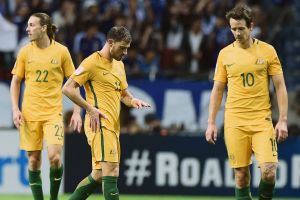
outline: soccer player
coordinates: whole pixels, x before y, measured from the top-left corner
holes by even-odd
[[[227,13],[226,17],[229,22],[235,41],[220,51],[217,62],[214,78],[214,85],[212,90],[209,109],[208,126],[206,132],[206,140],[210,143],[215,144],[217,137],[217,129],[215,121],[217,113],[221,103],[225,87],[227,86],[227,96],[224,120],[224,134],[230,165],[234,168],[236,185],[235,196],[237,200],[248,200],[252,199],[250,191],[250,176],[249,167],[253,151],[258,161],[261,173],[261,180],[259,185],[258,194],[260,200],[268,200],[272,199],[275,185],[276,169],[278,161],[277,150],[277,142],[281,142],[288,137],[287,126],[287,106],[288,104],[287,93],[281,65],[275,50],[271,45],[251,37],[251,31],[253,30],[252,13],[250,9],[244,5],[238,5]],[[280,116],[274,130],[272,123],[269,90],[269,77],[271,78],[276,91]]]
[[[119,200],[119,194],[117,186],[117,181],[119,174],[120,148],[119,133],[120,135],[120,110],[121,102],[128,106],[136,108],[151,107],[148,103],[133,97],[127,88],[128,86],[124,69],[124,65],[121,59],[126,55],[132,39],[128,30],[121,26],[116,26],[111,28],[107,35],[106,43],[100,51],[95,52],[85,59],[82,62],[76,71],[68,80],[63,87],[63,93],[71,99],[75,103],[88,111],[85,117],[85,133],[92,152],[92,171],[90,175],[81,181],[69,200],[80,200],[85,199],[102,183],[103,193],[106,200]],[[75,92],[78,87],[84,86],[87,100],[84,100],[79,94]]]
[[[31,15],[28,21],[27,31],[30,43],[21,49],[19,53],[14,67],[12,71],[13,77],[11,83],[11,95],[14,125],[20,130],[20,148],[27,151],[29,161],[28,165],[29,171],[29,183],[35,200],[43,200],[42,182],[40,177],[41,157],[41,151],[43,148],[43,140],[46,140],[48,148],[48,155],[50,166],[50,200],[57,200],[58,193],[63,173],[63,168],[61,160],[61,156],[64,137],[62,107],[62,84],[65,77],[69,77],[75,70],[71,57],[67,48],[55,41],[54,36],[56,28],[51,22],[51,18],[46,13],[36,13]],[[74,105],[74,111],[72,116],[70,125],[75,129],[80,130],[82,125],[80,114],[80,108]],[[19,108],[20,86],[23,79],[25,80],[25,89],[22,104],[22,113]]]

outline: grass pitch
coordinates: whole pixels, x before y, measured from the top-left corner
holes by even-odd
[[[175,196],[155,195],[121,195],[120,198],[122,200],[172,200],[234,200],[234,197],[212,197],[192,196]],[[32,196],[28,195],[0,195],[0,200],[32,200],[33,198]],[[93,195],[88,198],[88,200],[104,200],[103,196],[101,195]],[[276,198],[273,200],[299,200],[299,198]],[[69,195],[64,195],[60,196],[59,200],[67,200],[71,196]],[[46,195],[45,200],[49,199],[48,195],[47,197]],[[258,198],[253,198],[256,199]]]

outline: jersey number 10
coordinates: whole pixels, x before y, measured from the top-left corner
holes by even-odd
[[[242,73],[241,76],[243,80],[243,85],[244,87],[249,86],[253,86],[255,81],[254,80],[254,75],[251,73],[246,73],[248,74]]]

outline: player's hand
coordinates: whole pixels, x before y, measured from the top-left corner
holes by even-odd
[[[217,140],[217,128],[215,124],[211,124],[209,123],[205,134],[206,140],[207,142],[211,144],[215,144],[215,143]]]
[[[278,121],[275,127],[275,131],[278,144],[279,143],[287,139],[288,135],[287,122],[285,121]]]
[[[13,121],[15,126],[19,129],[21,124],[22,122],[23,124],[23,117],[21,111],[18,109],[14,110],[13,111]]]
[[[73,127],[73,131],[78,131],[76,132],[80,133],[82,129],[82,121],[81,117],[80,112],[74,112],[73,110],[73,113],[71,117],[69,127]]]
[[[131,101],[132,108],[133,107],[139,109],[141,109],[145,107],[151,107],[151,105],[146,102],[143,101],[137,98],[133,98]]]
[[[104,118],[107,119],[106,115],[101,112],[96,108],[92,106],[90,106],[87,111],[90,116],[90,127],[92,130],[92,132],[96,133],[98,128],[100,128],[100,118]]]

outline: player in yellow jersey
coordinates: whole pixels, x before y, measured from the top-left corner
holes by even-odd
[[[42,182],[40,177],[41,157],[41,151],[43,148],[43,139],[47,142],[50,167],[50,200],[57,200],[58,193],[62,177],[63,171],[61,160],[61,156],[64,137],[62,107],[62,84],[65,77],[69,77],[75,70],[72,60],[67,48],[60,44],[54,40],[54,35],[56,28],[51,22],[51,18],[46,13],[34,13],[29,19],[26,31],[31,42],[21,49],[19,53],[14,67],[12,71],[13,77],[11,83],[11,95],[13,114],[13,120],[15,125],[20,131],[20,148],[28,152],[29,183],[35,200],[43,200]],[[80,114],[80,108],[75,105],[71,121],[73,127],[79,131],[82,125]],[[20,86],[23,79],[25,80],[25,89],[22,104],[22,113],[19,108]]]
[[[248,200],[252,199],[250,191],[250,177],[249,166],[251,163],[251,156],[253,152],[259,164],[261,172],[261,179],[258,192],[260,200],[268,200],[272,199],[275,185],[276,169],[278,160],[277,155],[277,143],[286,139],[288,135],[287,130],[287,109],[288,101],[286,88],[281,65],[275,50],[271,45],[251,37],[251,32],[253,28],[252,13],[250,9],[244,5],[238,5],[226,14],[226,17],[229,22],[235,41],[220,51],[217,62],[214,79],[214,85],[212,90],[209,109],[208,126],[206,132],[206,140],[210,143],[215,144],[217,137],[217,129],[215,121],[218,110],[220,106],[225,88],[227,85],[227,98],[225,107],[224,134],[226,146],[231,167],[234,168],[235,175],[236,189],[235,195],[237,200]],[[278,104],[280,115],[274,130],[271,118],[271,109],[269,93],[269,77],[271,78],[276,90]]]
[[[131,36],[128,30],[121,26],[117,26],[110,29],[107,35],[107,40],[104,46],[101,50],[94,53],[88,57],[81,63],[79,67],[71,77],[65,84],[63,88],[63,93],[71,99],[75,103],[83,108],[87,110],[84,127],[88,142],[91,147],[92,157],[92,164],[93,168],[91,174],[79,183],[79,184],[69,200],[80,200],[85,199],[102,183],[103,193],[106,200],[115,200],[119,199],[119,195],[117,187],[117,181],[119,174],[120,148],[119,133],[120,135],[120,110],[121,102],[128,106],[140,109],[151,105],[139,99],[133,97],[127,88],[128,86],[123,62],[121,60],[126,54],[131,42]],[[86,101],[75,90],[83,85],[86,92]]]

